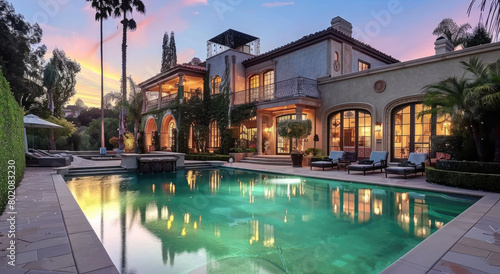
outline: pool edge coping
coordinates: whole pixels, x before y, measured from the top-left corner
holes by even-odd
[[[72,253],[78,273],[87,273],[95,271],[106,271],[106,273],[119,273],[119,272],[103,245],[67,186],[66,182],[61,174],[57,174],[52,171],[51,175],[58,200],[67,234],[70,244]]]

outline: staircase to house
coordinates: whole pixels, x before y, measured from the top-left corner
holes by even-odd
[[[255,164],[269,165],[286,166],[292,166],[291,156],[287,155],[282,156],[276,155],[253,155],[253,156],[242,158],[244,159],[239,162]]]

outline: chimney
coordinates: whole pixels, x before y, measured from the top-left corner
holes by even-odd
[[[438,38],[437,39],[434,44],[435,45],[434,50],[435,48],[435,55],[443,54],[445,53],[454,51],[454,47],[452,43],[447,39],[444,37],[442,36]]]
[[[344,19],[338,16],[331,20],[331,26],[332,28],[337,30],[350,37],[352,37],[352,24]]]

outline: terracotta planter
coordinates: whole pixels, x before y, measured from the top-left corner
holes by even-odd
[[[293,165],[293,167],[302,167],[303,154],[299,153],[292,153],[291,156],[292,161]]]

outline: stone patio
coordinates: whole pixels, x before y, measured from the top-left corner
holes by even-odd
[[[9,214],[5,213],[0,217],[0,273],[119,273],[116,269],[66,185],[62,177],[49,168],[27,168],[23,181],[16,191],[16,236],[16,267],[7,266]],[[348,175],[346,171],[328,170],[311,170],[307,167],[299,168],[239,163],[226,163],[226,167],[274,172],[327,179],[383,185],[390,187],[400,187],[422,190],[481,196],[480,200],[463,213],[428,238],[386,269],[383,273],[500,273],[500,194],[458,189],[427,183],[424,176],[409,176],[405,181],[402,176],[390,175],[386,179],[384,173],[376,172],[364,176],[360,173]],[[93,162],[76,157],[72,166],[82,167],[119,165],[119,161]]]

